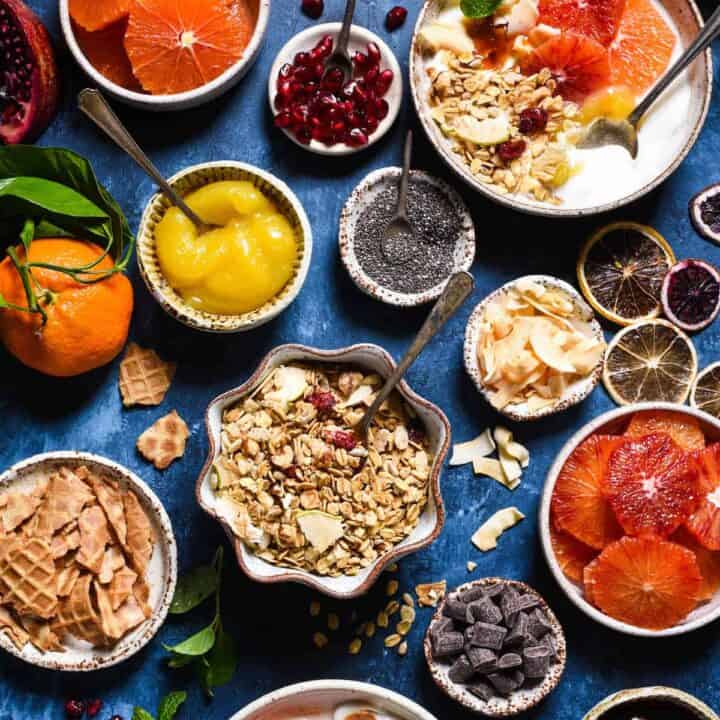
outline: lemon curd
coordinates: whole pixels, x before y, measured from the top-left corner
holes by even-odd
[[[199,310],[216,314],[241,314],[258,308],[277,295],[291,278],[298,253],[297,238],[289,222],[272,201],[248,181],[219,181],[204,186],[183,198],[189,206],[203,221],[219,227],[199,235],[194,224],[176,207],[170,207],[155,229],[156,250],[162,273],[171,285],[189,305]]]

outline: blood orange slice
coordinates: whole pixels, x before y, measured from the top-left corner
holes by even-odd
[[[711,550],[720,551],[720,443],[714,443],[701,452],[694,453],[699,475],[698,479],[700,499],[699,506],[686,522],[687,527],[701,545]]]
[[[656,433],[628,440],[611,455],[604,488],[611,506],[626,533],[632,535],[655,535],[667,537],[682,524],[697,508],[699,501],[698,473],[692,458],[686,453],[666,434]]]
[[[540,0],[539,7],[539,23],[543,23],[565,31],[569,31],[592,38],[607,47],[615,37],[625,5],[626,0]]]
[[[134,73],[146,91],[155,94],[167,94],[183,92],[202,86],[217,77],[239,60],[250,39],[253,28],[248,16],[233,12],[224,3],[201,0],[135,0],[131,8],[125,40],[125,45]]]
[[[705,437],[697,420],[693,417],[685,414],[664,410],[651,410],[647,411],[641,411],[634,414],[625,433],[626,436],[636,438],[655,433],[665,433],[671,437],[679,447],[686,451],[701,450],[705,448]]]
[[[609,616],[634,626],[657,630],[665,629],[677,625],[696,607],[701,594],[703,581],[695,555],[688,549],[672,542],[653,537],[634,538],[624,537],[610,545],[585,569],[584,576],[585,584],[593,603]]]
[[[593,435],[576,448],[565,463],[559,475],[552,497],[551,510],[558,528],[586,545],[599,550],[622,535],[622,531],[604,494],[602,489],[610,455],[624,442],[622,438],[613,436]]]
[[[677,39],[672,29],[650,0],[627,0],[626,8],[622,16],[616,37],[609,48],[611,79],[612,85],[626,85],[638,95],[643,94],[666,69],[672,56]]]
[[[563,573],[573,582],[582,583],[584,567],[598,555],[596,550],[582,543],[569,534],[557,529],[551,523],[550,535],[552,547],[556,559]]]
[[[93,31],[101,29],[127,16],[131,2],[131,0],[69,0],[69,12],[73,21],[86,30]]]
[[[672,541],[680,544],[692,551],[695,555],[703,580],[703,584],[700,593],[700,600],[705,601],[710,600],[720,588],[720,552],[709,550],[698,543],[686,528],[680,528],[671,538]]]
[[[566,100],[582,101],[586,96],[608,84],[610,69],[607,49],[595,40],[584,36],[570,33],[563,33],[549,39],[540,45],[522,61],[521,68],[524,74],[532,74],[548,67],[557,83],[558,91]]]

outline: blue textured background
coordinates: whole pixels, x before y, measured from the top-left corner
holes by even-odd
[[[33,454],[60,448],[97,452],[125,464],[148,481],[166,505],[175,527],[182,570],[210,558],[222,534],[196,506],[192,488],[206,452],[202,412],[213,396],[244,381],[267,350],[288,340],[333,348],[359,341],[377,342],[398,357],[420,325],[426,310],[395,310],[367,298],[354,287],[339,261],[336,238],[339,212],[349,192],[370,169],[399,164],[401,138],[408,124],[417,125],[408,99],[392,132],[374,148],[349,158],[327,159],[305,153],[272,129],[266,98],[267,72],[283,42],[312,22],[299,13],[300,0],[274,0],[269,32],[257,64],[236,89],[208,107],[167,116],[117,110],[166,175],[204,160],[237,159],[259,165],[286,180],[303,201],[315,235],[314,255],[306,285],[295,303],[275,322],[248,334],[219,338],[194,332],[170,320],[149,296],[132,263],[136,303],[130,338],[180,363],[177,375],[162,408],[122,410],[117,385],[117,363],[74,380],[51,380],[26,369],[0,350],[0,459],[3,467]],[[83,676],[37,670],[4,654],[0,658],[0,720],[52,720],[63,718],[62,702],[69,696],[100,697],[106,702],[100,720],[118,713],[128,720],[136,702],[154,711],[159,698],[170,689],[189,689],[189,701],[179,717],[224,719],[263,693],[296,681],[334,677],[376,682],[417,700],[440,719],[469,717],[434,689],[419,647],[430,611],[422,610],[410,636],[410,651],[404,659],[384,649],[379,633],[356,658],[346,653],[352,611],[366,618],[385,604],[383,581],[361,602],[324,603],[321,618],[309,618],[310,591],[297,586],[265,587],[251,583],[228,561],[225,575],[224,618],[240,645],[242,660],[236,677],[208,704],[189,673],[166,669],[161,641],[173,642],[204,623],[207,607],[180,621],[171,618],[150,646],[119,667]],[[446,578],[450,586],[469,580],[465,565],[470,558],[479,563],[474,576],[499,575],[526,580],[543,592],[565,626],[569,644],[569,665],[558,691],[526,717],[574,720],[606,695],[621,688],[660,683],[685,689],[712,705],[720,706],[716,667],[720,659],[720,622],[683,638],[655,641],[628,638],[591,623],[561,595],[540,553],[535,515],[545,473],[561,445],[579,426],[613,405],[601,387],[580,407],[546,421],[513,428],[531,450],[531,465],[514,495],[492,481],[474,478],[468,469],[445,470],[441,483],[449,519],[434,546],[403,561],[397,577],[405,590],[419,582]],[[577,249],[590,230],[611,217],[579,222],[563,222],[515,215],[459,187],[474,212],[477,228],[476,293],[408,374],[413,387],[446,410],[456,441],[468,439],[499,419],[480,399],[461,367],[461,350],[465,322],[474,304],[503,282],[526,273],[551,273],[573,281]],[[134,230],[153,187],[143,174],[75,110],[75,95],[86,83],[61,44],[56,1],[33,0],[59,44],[65,83],[62,110],[40,142],[72,148],[90,158],[98,175],[122,205]],[[616,215],[654,225],[671,243],[679,257],[699,256],[720,264],[720,250],[696,236],[687,217],[687,198],[719,176],[720,118],[716,101],[698,144],[676,174],[651,196]],[[137,456],[133,443],[141,431],[173,407],[184,417],[192,431],[185,456],[162,474]],[[402,30],[388,35],[381,23],[394,0],[359,0],[356,21],[379,32],[397,53],[406,74],[409,41],[421,0],[402,0],[410,14]],[[516,503],[528,518],[503,538],[499,550],[482,556],[468,539],[488,513]],[[437,158],[418,127],[414,164],[458,184]],[[311,644],[311,631],[322,628],[328,609],[341,613],[343,629],[323,652]],[[695,337],[701,367],[719,358],[720,324]],[[340,20],[343,0],[326,0],[325,20]]]

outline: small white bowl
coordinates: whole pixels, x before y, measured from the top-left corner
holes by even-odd
[[[307,145],[300,143],[289,130],[283,129],[284,134],[302,148],[321,155],[336,156],[350,155],[366,149],[381,139],[389,130],[397,117],[402,103],[403,91],[402,72],[394,53],[382,39],[374,33],[360,26],[352,25],[348,46],[348,50],[351,56],[357,51],[365,52],[368,43],[373,42],[377,44],[381,54],[380,69],[390,69],[394,75],[393,81],[384,98],[388,102],[389,110],[387,116],[380,122],[376,131],[369,136],[369,141],[367,145],[356,147],[343,144],[328,146],[314,139]],[[342,23],[334,22],[311,26],[290,39],[279,52],[272,66],[268,80],[268,97],[272,115],[276,115],[275,102],[277,77],[282,66],[287,63],[291,63],[298,52],[307,51],[314,47],[324,35],[330,35],[336,40]]]
[[[221,453],[222,417],[224,410],[253,393],[276,367],[292,362],[350,364],[370,369],[385,378],[391,374],[397,365],[387,352],[378,346],[369,344],[356,345],[335,350],[323,350],[301,345],[288,344],[277,347],[266,356],[253,374],[244,384],[217,397],[208,406],[205,417],[209,443],[209,454],[196,482],[196,498],[201,508],[222,525],[235,550],[239,566],[248,577],[261,583],[298,582],[326,595],[341,599],[350,599],[364,594],[374,583],[387,565],[429,545],[439,536],[446,518],[440,490],[439,478],[450,443],[450,424],[442,411],[436,406],[418,395],[403,380],[396,389],[424,425],[434,458],[430,472],[428,502],[415,528],[408,537],[354,576],[329,577],[313,574],[308,571],[277,566],[262,559],[249,550],[241,540],[236,537],[211,485],[212,466]]]
[[[629,702],[646,700],[667,701],[682,709],[687,710],[699,720],[719,720],[718,715],[708,706],[690,694],[674,688],[658,686],[622,690],[611,695],[606,698],[593,708],[584,716],[583,720],[602,720],[609,711],[621,707]]]
[[[342,261],[351,278],[360,290],[380,301],[394,306],[410,307],[426,303],[439,297],[445,287],[449,275],[434,287],[419,293],[401,293],[381,286],[366,274],[356,256],[354,243],[355,227],[361,213],[391,184],[398,185],[401,172],[399,167],[389,167],[376,170],[367,175],[353,191],[346,202],[341,213],[339,229],[339,248]],[[476,247],[474,223],[467,207],[457,192],[442,180],[419,170],[412,170],[411,175],[435,186],[443,192],[456,210],[460,218],[461,232],[454,250],[454,264],[451,274],[463,270],[469,270],[474,260]]]
[[[397,693],[379,686],[366,683],[344,680],[316,680],[287,686],[267,694],[256,700],[234,714],[229,720],[279,720],[307,714],[312,715],[323,712],[328,712],[339,705],[346,703],[366,703],[381,710],[397,716],[398,720],[437,720],[432,715],[414,702]]]
[[[270,13],[271,0],[258,0],[258,13],[255,28],[248,44],[239,60],[219,76],[198,88],[180,93],[164,95],[155,95],[129,90],[113,82],[100,73],[85,56],[76,39],[69,12],[69,0],[60,0],[59,16],[63,35],[73,57],[90,79],[114,98],[126,104],[142,109],[154,111],[168,111],[189,109],[216,99],[230,89],[248,72],[259,55],[266,32]]]
[[[298,255],[294,274],[280,293],[259,308],[243,314],[227,315],[208,313],[192,307],[171,287],[161,271],[155,248],[154,230],[171,204],[164,194],[158,193],[153,196],[143,212],[137,236],[137,260],[141,275],[152,295],[169,315],[185,325],[200,330],[217,333],[243,332],[262,325],[274,318],[290,305],[300,292],[308,273],[312,251],[312,230],[305,212],[298,198],[284,182],[267,172],[251,165],[233,161],[219,161],[199,164],[187,168],[172,176],[168,181],[182,196],[213,182],[227,180],[249,181],[276,203],[295,231],[298,244]]]
[[[529,275],[510,281],[490,294],[477,305],[470,316],[466,328],[464,350],[464,362],[467,373],[483,397],[492,405],[490,394],[483,381],[477,357],[477,347],[481,322],[488,304],[492,302],[516,286],[518,282],[528,280],[564,291],[575,306],[579,318],[590,323],[597,338],[604,342],[602,328],[595,318],[594,312],[577,291],[566,282],[552,276],[544,275]],[[494,408],[499,412],[511,419],[517,421],[536,420],[563,411],[587,398],[600,381],[603,365],[602,357],[589,375],[576,381],[567,387],[564,396],[554,405],[534,411],[529,410],[526,404],[513,405],[505,408]]]
[[[110,648],[95,648],[80,640],[66,642],[65,652],[42,652],[28,642],[21,652],[5,634],[0,632],[0,647],[24,661],[43,668],[66,671],[93,671],[120,663],[140,651],[153,638],[165,621],[174,595],[177,578],[177,548],[170,520],[161,502],[147,484],[131,471],[119,464],[98,455],[74,451],[55,451],[36,455],[15,464],[0,475],[0,490],[12,486],[31,488],[40,477],[64,465],[74,467],[85,465],[89,469],[108,476],[134,491],[147,514],[155,531],[156,543],[146,576],[150,590],[149,603],[152,609],[152,616]]]
[[[701,605],[690,613],[685,621],[671,628],[656,630],[637,627],[617,620],[605,614],[586,600],[580,587],[569,580],[562,571],[555,557],[550,538],[550,511],[553,492],[559,475],[567,459],[576,448],[591,435],[598,433],[616,433],[622,431],[633,413],[644,410],[668,410],[690,416],[698,420],[708,440],[714,442],[720,440],[720,421],[705,412],[677,404],[664,402],[651,402],[627,406],[606,412],[584,426],[567,441],[553,463],[547,475],[539,508],[539,532],[544,554],[551,571],[559,585],[571,601],[592,620],[624,634],[641,637],[665,637],[685,634],[708,624],[720,617],[720,591],[716,592],[712,600]]]

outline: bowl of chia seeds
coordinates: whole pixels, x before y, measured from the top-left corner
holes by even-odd
[[[395,215],[401,169],[397,167],[388,167],[371,172],[351,193],[341,213],[339,235],[339,243],[341,259],[352,279],[361,290],[372,297],[388,304],[407,307],[420,305],[436,299],[442,292],[449,277],[454,273],[471,267],[475,253],[475,231],[471,216],[462,199],[447,183],[422,171],[411,170],[408,192],[408,217],[415,233],[396,239],[390,258],[383,250],[382,239],[385,228]]]

